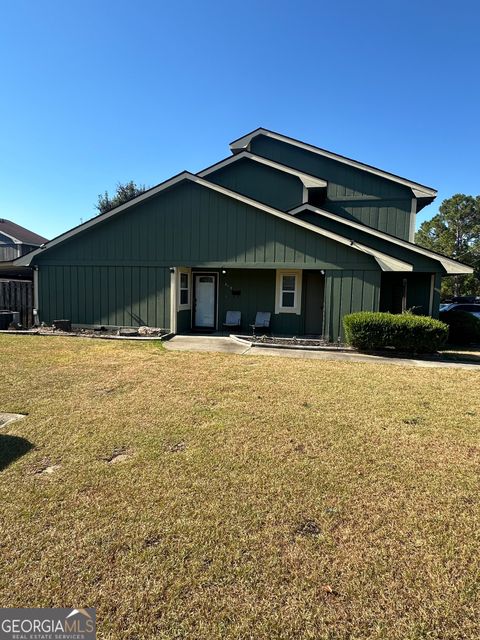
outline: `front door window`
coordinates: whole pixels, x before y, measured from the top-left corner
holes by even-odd
[[[206,328],[215,329],[215,296],[216,284],[214,275],[197,275],[195,277],[195,326],[199,328]]]

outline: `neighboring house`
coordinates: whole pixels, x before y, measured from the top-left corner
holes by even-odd
[[[241,311],[244,332],[259,310],[272,312],[271,330],[277,334],[321,334],[335,341],[342,331],[342,316],[356,310],[386,310],[397,313],[414,306],[419,313],[437,315],[441,276],[472,272],[472,268],[413,244],[416,213],[435,199],[436,190],[368,165],[264,129],[258,129],[230,144],[233,155],[195,175],[185,171],[122,205],[63,234],[15,263],[35,266],[38,279],[38,309],[40,319],[48,323],[64,317],[79,325],[134,326],[141,324],[166,328],[178,333],[221,329],[227,310]]]
[[[24,255],[46,243],[47,239],[9,220],[0,217],[0,280],[32,280],[33,276],[33,270],[28,267],[24,267],[12,264],[15,259]]]
[[[0,263],[13,260],[37,248],[48,241],[46,239],[15,223],[6,219],[0,218]]]
[[[33,269],[28,266],[21,266],[13,264],[14,260],[37,248],[48,240],[28,230],[13,222],[0,218],[0,310],[19,311],[21,324],[28,327],[32,325],[34,320],[33,313]]]

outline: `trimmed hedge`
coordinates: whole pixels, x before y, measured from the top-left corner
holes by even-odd
[[[449,335],[448,342],[452,344],[467,345],[473,343],[480,343],[480,320],[471,314],[464,311],[449,311],[440,313],[440,319],[449,326]]]
[[[444,345],[448,338],[448,326],[442,322],[427,316],[418,316],[406,313],[401,315],[379,312],[358,312],[344,316],[343,321],[345,331],[346,341],[355,348],[366,350],[373,350],[387,348],[392,348],[406,352],[431,353],[436,351]]]

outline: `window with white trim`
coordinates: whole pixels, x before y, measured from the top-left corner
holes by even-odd
[[[185,269],[179,269],[178,278],[178,310],[185,310],[190,309],[190,288],[191,275],[189,270]]]
[[[276,284],[276,313],[291,313],[300,314],[301,310],[301,271],[290,271],[278,270]]]

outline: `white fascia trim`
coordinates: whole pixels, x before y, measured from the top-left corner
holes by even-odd
[[[314,146],[268,130],[263,128],[260,128],[232,142],[229,146],[234,154],[249,148],[251,140],[259,135],[263,135],[298,147],[313,153],[324,156],[342,163],[368,172],[398,183],[418,191],[417,197],[434,197],[438,194],[436,190],[376,168],[371,166]]]
[[[0,236],[2,235],[11,240],[12,240],[13,244],[20,245],[24,244],[22,241],[12,236],[4,231],[0,229]]]
[[[447,257],[442,256],[422,247],[395,237],[378,230],[371,228],[361,224],[307,204],[298,207],[288,212],[294,215],[306,210],[311,211],[319,215],[360,230],[371,235],[381,238],[420,254],[438,261],[442,264],[448,275],[465,274],[473,273],[474,269],[467,265],[465,265]]]
[[[421,198],[432,197],[430,193],[424,189],[412,188],[413,193],[416,199],[417,198]]]
[[[153,188],[137,197],[105,214],[92,219],[47,243],[44,248],[33,251],[13,262],[19,265],[29,265],[33,257],[86,230],[130,208],[170,187],[184,181],[190,181],[257,209],[268,213],[278,218],[344,245],[349,246],[374,257],[383,270],[404,271],[412,271],[413,267],[411,264],[398,260],[381,252],[351,240],[336,233],[328,231],[310,223],[297,219],[289,213],[282,212],[276,209],[211,182],[205,180],[201,177],[185,171],[171,179]]]
[[[241,159],[248,159],[286,173],[293,175],[301,180],[305,188],[324,188],[328,185],[327,181],[286,166],[280,163],[258,156],[247,151],[242,151],[239,153],[229,157],[196,174],[202,178],[212,173]]]

